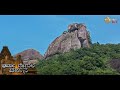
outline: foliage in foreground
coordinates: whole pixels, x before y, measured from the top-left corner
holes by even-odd
[[[119,74],[116,70],[112,69],[109,64],[108,61],[112,59],[120,59],[120,44],[108,44],[102,45],[104,44],[94,43],[96,44],[92,44],[91,48],[83,48],[76,50],[71,50],[70,52],[62,54],[57,54],[46,60],[40,60],[38,65],[37,66],[38,74],[43,75],[110,75]]]

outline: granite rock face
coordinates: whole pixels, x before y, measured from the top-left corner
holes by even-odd
[[[88,38],[89,34],[87,30],[85,25],[84,24],[72,23],[74,24],[70,24],[68,27],[68,31],[64,31],[62,35],[56,38],[49,46],[44,56],[46,58],[58,53],[61,53],[68,52],[72,49],[78,49],[82,47],[90,47],[89,41]]]

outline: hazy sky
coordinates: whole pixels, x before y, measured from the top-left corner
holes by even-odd
[[[88,31],[90,31],[92,40],[93,42],[108,43],[120,43],[120,16],[106,15],[0,15],[0,51],[4,45],[8,46],[10,50],[13,55],[24,50],[31,48],[38,50],[41,54],[44,54],[46,51],[50,43],[57,37],[61,35],[63,31],[67,30],[67,28],[69,24],[78,22],[79,23],[85,23],[87,27]],[[106,17],[109,16],[110,18],[114,18],[118,20],[118,23],[114,24],[112,23],[106,24],[104,21],[105,17]]]

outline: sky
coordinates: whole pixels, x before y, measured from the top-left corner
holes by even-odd
[[[29,49],[34,49],[38,51],[39,51],[43,56],[46,51],[49,45],[56,37],[60,36],[63,32],[63,31],[67,30],[68,25],[74,23],[85,23],[86,27],[87,25],[87,29],[90,33],[91,37],[93,43],[98,42],[102,44],[110,43],[114,43],[115,44],[120,43],[120,15],[0,15],[0,51],[3,47],[4,46],[8,46],[12,54],[13,55],[18,53],[24,50]],[[112,19],[117,19],[118,22],[114,24],[112,23],[108,23],[110,24],[105,23],[104,20],[107,16],[111,18]]]

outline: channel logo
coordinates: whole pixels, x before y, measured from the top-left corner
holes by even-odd
[[[118,20],[114,18],[107,17],[104,19],[105,23],[111,23],[115,24],[118,23]]]

